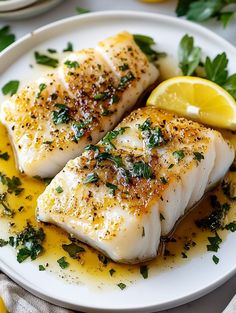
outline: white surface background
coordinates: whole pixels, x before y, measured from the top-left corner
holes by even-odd
[[[18,39],[25,34],[34,30],[39,27],[62,18],[68,17],[76,14],[75,8],[78,6],[89,9],[92,11],[97,11],[114,9],[125,10],[134,10],[156,12],[174,16],[175,15],[174,10],[176,6],[176,1],[169,0],[161,4],[148,4],[142,3],[137,0],[64,0],[64,2],[46,14],[30,19],[15,22],[13,21],[0,21],[0,27],[7,24],[11,25],[13,34],[15,33]],[[236,292],[236,277],[234,277],[225,284],[211,293],[195,301],[177,308],[165,311],[161,313],[190,313],[222,313],[222,312]],[[205,26],[222,36],[236,46],[236,17],[227,29],[223,29],[219,23],[213,21],[204,23]],[[191,281],[191,276],[188,277]]]

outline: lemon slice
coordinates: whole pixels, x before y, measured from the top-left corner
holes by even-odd
[[[221,87],[214,83],[208,80],[200,78],[187,76],[179,76],[167,80],[163,82],[153,90],[147,101],[147,105],[155,106],[159,108],[168,110],[183,116],[214,127],[225,128],[235,130],[236,128],[236,103],[233,97]]]
[[[1,297],[0,298],[0,312],[3,313],[7,313],[4,303]]]

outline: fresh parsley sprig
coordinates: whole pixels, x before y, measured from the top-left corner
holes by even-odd
[[[202,51],[200,47],[196,47],[194,44],[194,38],[187,34],[181,39],[178,51],[179,67],[184,75],[200,76],[214,82],[222,87],[232,95],[236,100],[236,73],[229,75],[228,68],[228,58],[225,52],[217,55],[212,60],[208,55],[204,62],[203,60]],[[201,69],[201,75],[198,74],[200,67]]]
[[[10,26],[7,25],[7,26],[2,27],[0,30],[0,52],[2,51],[10,45],[15,41],[15,35],[10,32]]]
[[[197,22],[201,22],[206,21],[212,18],[215,18],[221,22],[224,27],[228,25],[234,15],[236,11],[236,0],[179,0],[176,8],[176,12],[177,16],[185,16],[189,19]]]

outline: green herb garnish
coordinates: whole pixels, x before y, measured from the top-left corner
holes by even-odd
[[[140,161],[133,164],[133,166],[132,173],[133,171],[133,176],[136,177],[148,179],[151,177],[152,173],[151,168],[148,164],[143,161]]]
[[[5,152],[0,154],[0,159],[2,159],[6,161],[9,160],[10,156],[9,156],[8,152]]]
[[[214,237],[208,237],[209,243],[211,244],[207,245],[207,251],[210,251],[217,252],[219,248],[219,246],[222,241],[222,240],[216,232]]]
[[[141,265],[140,268],[140,273],[143,277],[145,279],[149,278],[148,277],[148,269],[147,265]]]
[[[69,108],[64,104],[60,104],[58,103],[54,105],[58,108],[57,110],[52,112],[52,119],[55,125],[61,124],[64,123],[68,123],[71,119],[71,117],[69,113]]]
[[[63,48],[63,52],[72,52],[73,50],[73,45],[70,41],[69,43],[68,41],[67,46],[64,50]]]
[[[11,80],[2,87],[2,92],[4,95],[8,95],[9,94],[11,96],[15,94],[18,90],[20,82],[17,80]]]
[[[120,99],[118,95],[116,95],[116,94],[112,96],[111,100],[111,104],[113,104],[118,103]]]
[[[74,137],[75,141],[78,141],[84,134],[86,130],[88,125],[92,122],[92,118],[88,118],[83,121],[84,122],[74,124],[73,123],[72,128],[74,132]]]
[[[179,150],[175,151],[172,153],[175,158],[176,158],[178,162],[184,158],[185,156],[185,155],[183,150]]]
[[[126,63],[122,64],[124,65],[119,66],[119,69],[122,71],[128,70],[129,69],[129,65]]]
[[[10,33],[10,26],[5,26],[0,29],[0,52],[2,51],[10,45],[15,41],[15,35]]]
[[[105,144],[107,146],[108,150],[111,150],[113,147],[115,150],[115,147],[113,143],[112,144],[112,140],[116,139],[118,136],[124,134],[124,132],[130,127],[123,127],[117,130],[114,130],[107,133],[102,140],[102,144]]]
[[[90,10],[86,8],[78,7],[76,7],[76,10],[78,14],[81,14],[90,13]]]
[[[125,88],[131,81],[135,79],[135,77],[131,71],[126,75],[121,77],[120,81],[119,86],[121,89]]]
[[[127,287],[126,286],[124,283],[120,283],[116,285],[122,290],[123,290]]]
[[[59,185],[56,189],[57,193],[62,193],[63,191],[62,187],[60,186]]]
[[[151,126],[151,122],[149,118],[141,125],[138,125],[138,129],[141,130],[143,135],[145,139],[146,145],[149,149],[150,148],[158,147],[166,143],[166,140],[165,140],[161,130],[159,127],[153,128]]]
[[[37,65],[38,64],[51,67],[53,68],[57,68],[59,64],[59,60],[43,54],[40,54],[40,53],[36,51],[34,54]]]
[[[212,258],[213,262],[216,264],[220,263],[219,262],[219,258],[217,256],[213,255]]]
[[[225,28],[233,17],[236,11],[235,4],[235,0],[179,0],[176,8],[176,12],[177,16],[186,16],[190,20],[198,22],[203,22],[208,20],[214,18],[220,21]]]
[[[46,89],[47,85],[43,83],[42,82],[39,86],[39,91],[37,95],[36,94],[36,99],[40,98],[41,94],[44,89]]]
[[[44,266],[43,265],[39,265],[39,271],[45,271],[46,270]]]
[[[84,179],[83,183],[85,184],[90,183],[94,183],[98,182],[99,178],[97,174],[95,173],[89,173],[85,179]]]
[[[229,222],[226,226],[225,224],[225,229],[232,231],[230,232],[235,232],[236,230],[236,222],[235,221],[230,223]]]
[[[121,157],[119,156],[114,156],[111,154],[107,152],[102,152],[104,153],[99,153],[96,157],[96,159],[100,162],[105,160],[109,160],[113,162],[114,162],[117,167],[123,167],[123,162]]]
[[[204,160],[204,155],[203,154],[198,152],[194,152],[193,155],[194,153],[194,159],[200,162],[203,158]]]
[[[68,60],[63,63],[70,69],[76,69],[80,67],[79,63],[76,61],[72,61]]]
[[[78,258],[79,254],[85,252],[85,249],[81,246],[78,245],[73,242],[67,245],[65,244],[63,244],[62,247],[70,256],[71,257],[75,259]]]
[[[9,217],[13,217],[15,213],[15,211],[11,209],[8,203],[7,198],[7,193],[1,193],[0,196],[0,207],[2,206],[3,209],[2,214],[5,216]]]
[[[8,241],[3,239],[0,239],[0,247],[3,247],[7,245],[8,243]]]
[[[117,186],[108,182],[107,181],[106,185],[110,190],[111,195],[115,196],[113,195],[115,195],[115,191],[119,188]]]
[[[99,261],[103,263],[104,266],[105,264],[105,266],[110,262],[109,257],[108,259],[105,255],[101,254],[98,254],[98,257]]]
[[[32,259],[30,260],[35,260],[38,256],[43,250],[43,248],[42,244],[45,238],[45,234],[42,228],[36,229],[30,224],[28,222],[27,225],[23,231],[18,234],[14,238],[13,236],[9,237],[9,243],[10,245],[18,250],[17,255],[17,260],[20,264],[21,263],[25,260],[30,257]]]
[[[197,68],[200,62],[201,58],[201,48],[197,47],[194,46],[194,41],[193,37],[186,34],[181,40],[179,46],[178,52],[179,66],[183,73],[183,75],[187,75],[188,76],[193,74]]]
[[[62,269],[66,269],[69,265],[70,264],[66,261],[64,256],[62,257],[61,258],[57,260],[57,262]]]
[[[112,275],[117,271],[115,270],[113,268],[109,270],[110,276],[114,276]]]
[[[0,182],[8,187],[8,193],[15,193],[13,194],[18,195],[25,189],[20,187],[22,184],[19,178],[14,176],[11,178],[8,177],[4,174],[0,172]]]
[[[57,52],[57,50],[56,49],[48,48],[47,51],[52,54],[58,53]]]

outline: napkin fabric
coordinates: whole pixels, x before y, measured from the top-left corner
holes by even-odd
[[[10,313],[73,313],[73,311],[58,307],[40,299],[34,296],[22,288],[17,285],[12,281],[4,274],[0,274],[0,296],[3,300],[6,306],[7,311]]]
[[[226,308],[222,313],[236,313],[236,295],[235,295],[229,304]]]

